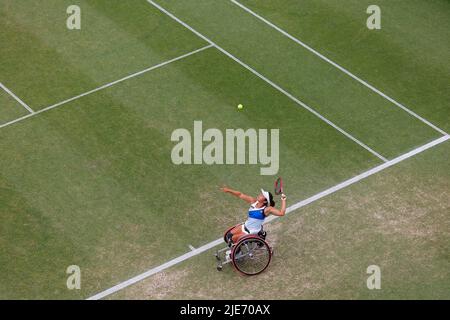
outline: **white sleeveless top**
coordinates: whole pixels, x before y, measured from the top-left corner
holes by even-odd
[[[248,218],[246,222],[245,221],[245,226],[252,234],[257,233],[261,230],[265,217],[264,211],[266,207],[266,206],[260,207],[262,208],[257,208],[256,206],[258,202],[252,203],[248,211]]]

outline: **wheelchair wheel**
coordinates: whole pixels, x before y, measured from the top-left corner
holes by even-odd
[[[247,236],[240,240],[233,248],[231,255],[233,266],[241,273],[245,275],[256,275],[264,271],[268,266],[271,260],[272,255],[272,251],[268,244],[262,238],[255,236]]]

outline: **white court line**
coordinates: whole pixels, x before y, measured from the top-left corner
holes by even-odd
[[[25,103],[10,90],[0,82],[0,87],[11,96],[20,104],[28,111],[31,113],[34,113],[34,111]]]
[[[446,135],[430,142],[411,151],[362,173],[354,177],[321,192],[311,197],[301,201],[287,208],[286,212],[289,213],[300,208],[305,206],[326,196],[334,193],[381,171],[409,158],[448,140],[450,136]],[[97,300],[103,298],[145,279],[155,274],[182,262],[200,254],[216,246],[224,243],[223,238],[220,238],[184,254],[157,267],[151,269],[141,274],[88,298],[87,300]],[[264,222],[268,223],[278,218],[275,216],[271,216]]]
[[[0,128],[8,126],[21,121],[32,116],[42,113],[60,106],[80,98],[91,94],[96,92],[107,88],[124,81],[161,67],[182,59],[212,47],[211,43],[209,45],[203,47],[172,59],[158,64],[138,72],[132,74],[110,83],[104,85],[76,96],[52,105],[40,110],[1,125],[0,124]]]
[[[220,51],[239,64],[260,78],[285,95],[295,102],[299,105],[306,109],[325,122],[356,143],[386,163],[388,160],[384,157],[345,131],[329,120],[324,117],[313,109],[276,84],[240,60],[230,53],[219,46],[211,40],[191,27],[185,23],[168,11],[151,0],[146,0],[151,4],[170,17],[194,33],[198,36],[212,45]]]
[[[411,115],[434,129],[444,135],[448,135],[447,133],[430,122],[412,111],[374,87],[368,83],[323,55],[318,52],[300,40],[296,38],[277,26],[240,3],[235,0],[230,0],[230,1],[249,13],[262,21],[295,42],[327,62],[340,70],[355,80],[359,82],[365,86],[389,101],[398,107],[402,109]]]

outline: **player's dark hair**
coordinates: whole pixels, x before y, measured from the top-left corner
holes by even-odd
[[[275,205],[275,201],[273,200],[273,196],[271,192],[267,192],[269,193],[270,205],[270,206],[274,207]]]

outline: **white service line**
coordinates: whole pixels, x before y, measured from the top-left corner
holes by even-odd
[[[290,39],[303,47],[319,57],[330,64],[337,68],[349,76],[389,101],[398,107],[402,109],[411,115],[439,132],[443,135],[448,135],[445,131],[439,128],[430,122],[385,94],[368,83],[341,66],[331,60],[318,52],[300,40],[296,38],[277,26],[261,16],[256,13],[247,7],[235,0],[230,0],[230,1],[249,13],[281,33]]]
[[[25,103],[10,90],[0,82],[0,87],[11,96],[20,104],[28,111],[31,113],[34,113],[34,111]]]
[[[47,107],[40,110],[1,125],[0,124],[0,128],[8,126],[18,122],[35,115],[42,113],[60,106],[80,98],[91,94],[96,92],[107,88],[124,81],[161,67],[171,63],[182,59],[202,51],[209,48],[214,46],[210,44],[203,47],[182,55],[172,59],[158,64],[120,79],[86,92],[68,99]]]
[[[224,49],[219,46],[211,40],[191,27],[187,24],[162,7],[151,0],[146,0],[151,4],[170,17],[194,33],[198,36],[212,45],[220,51],[239,64],[263,80],[301,106],[306,109],[325,122],[347,137],[386,163],[388,160],[384,157],[359,140],[348,133],[307,105],[279,86],[246,64]]]
[[[448,140],[450,136],[446,135],[430,142],[398,157],[387,162],[377,166],[354,177],[325,190],[311,197],[301,201],[287,208],[286,212],[289,213],[300,208],[347,187],[355,183],[381,171],[424,151],[444,142]],[[97,300],[103,298],[151,276],[186,260],[198,255],[216,246],[224,243],[223,238],[222,237],[184,254],[157,267],[151,269],[141,274],[88,298],[87,300]],[[264,222],[268,223],[278,218],[275,216],[271,216]]]

